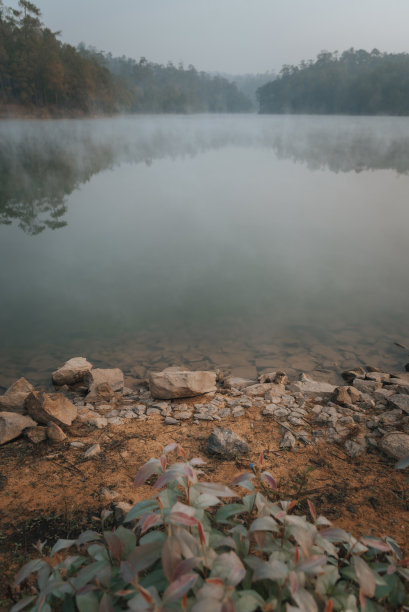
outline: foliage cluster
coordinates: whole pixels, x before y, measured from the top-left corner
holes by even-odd
[[[301,62],[299,66],[284,65],[277,79],[259,88],[257,93],[261,113],[296,113],[372,115],[376,114],[409,115],[409,53],[382,53],[376,49],[370,52],[351,48],[340,55],[336,52],[321,52],[315,61]]]
[[[359,540],[343,530],[332,526],[326,518],[317,515],[314,505],[309,501],[310,519],[292,514],[297,502],[278,501],[277,485],[272,475],[263,469],[262,454],[252,472],[240,474],[229,485],[200,481],[202,460],[198,458],[187,460],[185,450],[176,444],[169,444],[159,459],[151,458],[137,473],[134,485],[138,487],[154,477],[154,496],[132,506],[124,521],[132,528],[103,529],[109,513],[102,514],[102,533],[87,530],[75,540],[59,540],[52,549],[51,558],[45,557],[31,561],[22,568],[16,578],[16,586],[33,574],[37,574],[37,586],[31,581],[34,594],[13,606],[12,612],[31,606],[30,610],[55,610],[88,612],[126,610],[145,612],[252,612],[256,610],[294,612],[395,610],[409,601],[406,583],[409,579],[409,571],[396,542],[390,538],[363,537]],[[182,460],[169,465],[168,458],[175,451]],[[234,503],[224,503],[234,497]]]
[[[57,113],[62,110],[86,113],[99,112],[105,113],[122,112],[226,112],[247,111],[251,105],[250,101],[237,89],[236,85],[221,77],[212,77],[204,73],[198,73],[191,65],[186,71],[182,66],[176,67],[171,64],[164,66],[152,63],[143,58],[139,62],[125,58],[114,58],[81,45],[77,49],[58,40],[59,32],[53,32],[42,24],[40,10],[28,0],[19,0],[17,9],[7,7],[0,1],[0,104],[18,104],[27,107],[46,108]]]

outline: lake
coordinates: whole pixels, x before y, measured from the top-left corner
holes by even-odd
[[[265,369],[283,368],[293,375],[303,371],[333,381],[343,369],[363,363],[398,370],[409,360],[408,352],[393,343],[408,344],[409,280],[409,118],[224,115],[187,116],[143,116],[85,120],[0,121],[0,386],[5,388],[22,374],[34,383],[46,384],[50,373],[70,357],[83,355],[99,367],[121,367],[129,377],[142,378],[148,370],[183,364],[195,369],[225,368],[239,375],[253,376]]]

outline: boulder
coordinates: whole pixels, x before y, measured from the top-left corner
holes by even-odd
[[[37,426],[36,422],[32,420],[29,416],[22,415],[15,412],[2,411],[0,414],[0,444],[3,444],[20,436],[24,429]]]
[[[149,384],[151,395],[155,398],[166,399],[192,397],[216,391],[216,372],[210,371],[190,371],[170,368],[158,373],[151,373],[149,377]]]
[[[335,388],[334,393],[332,397],[332,401],[338,404],[354,404],[361,399],[361,394],[355,387],[351,386],[340,386]]]
[[[409,395],[405,394],[396,394],[389,397],[388,400],[389,405],[393,408],[395,408],[399,409],[408,414],[409,414]]]
[[[85,375],[84,380],[89,388],[89,392],[87,399],[101,395],[105,395],[111,390],[114,392],[122,392],[124,387],[124,374],[119,368],[107,369],[101,369],[97,368],[91,370]]]
[[[4,395],[0,397],[0,410],[3,410],[11,412],[16,412],[22,414],[26,413],[24,405],[26,399],[31,392],[34,391],[34,387],[24,378],[20,378],[8,388]]]
[[[390,456],[396,459],[401,459],[404,457],[409,456],[409,434],[398,431],[387,433],[379,442],[378,447]]]
[[[365,378],[365,371],[362,367],[358,367],[353,369],[342,372],[342,376],[347,382],[352,383],[356,377],[357,378],[361,379]]]
[[[62,367],[53,372],[52,377],[54,384],[60,386],[65,385],[73,385],[80,382],[83,382],[85,377],[93,367],[84,357],[74,357],[66,362]]]
[[[314,380],[310,378],[305,374],[301,374],[299,381],[292,383],[288,386],[289,390],[295,392],[300,392],[306,396],[311,396],[318,395],[329,398],[334,392],[336,387],[329,383]]]
[[[51,422],[61,425],[71,425],[73,421],[77,416],[77,407],[73,404],[61,393],[49,394],[33,391],[27,398],[25,404],[26,410],[30,416],[38,422],[48,425]]]
[[[208,450],[210,453],[219,455],[228,458],[232,458],[249,453],[250,449],[247,443],[240,437],[230,429],[220,428],[215,428],[208,439]]]
[[[37,444],[42,442],[47,439],[47,428],[43,426],[34,426],[24,430],[24,434],[26,438],[30,440],[33,444]]]
[[[52,422],[48,424],[47,431],[47,438],[54,442],[60,442],[66,439],[67,437],[63,430],[55,423]]]

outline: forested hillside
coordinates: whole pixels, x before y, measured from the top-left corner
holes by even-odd
[[[59,32],[53,32],[42,23],[40,10],[28,0],[19,0],[18,9],[8,7],[0,0],[0,105],[4,108],[16,105],[29,111],[42,109],[46,112],[54,115],[127,112],[241,112],[249,110],[252,103],[237,89],[236,85],[221,77],[213,77],[190,66],[186,69],[182,66],[154,64],[143,58],[138,62],[127,58],[114,58],[109,54],[105,55],[82,45],[77,48],[58,40]]]
[[[303,62],[298,66],[284,66],[278,78],[258,89],[260,113],[300,113],[372,115],[376,114],[409,115],[409,54],[403,53],[398,54],[382,53],[375,49],[370,52],[351,49],[340,54],[327,52],[320,53],[315,61]]]

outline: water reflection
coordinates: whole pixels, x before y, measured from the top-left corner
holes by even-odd
[[[66,226],[67,197],[94,175],[124,163],[142,163],[150,164],[159,159],[192,157],[204,152],[231,146],[240,147],[262,147],[273,152],[278,159],[288,159],[305,164],[310,170],[327,169],[333,172],[359,172],[365,170],[393,170],[400,174],[409,173],[409,123],[406,118],[278,117],[193,117],[148,117],[89,120],[20,122],[16,121],[0,121],[0,224],[10,225],[15,221],[26,234],[35,235],[46,229],[57,229]]]

